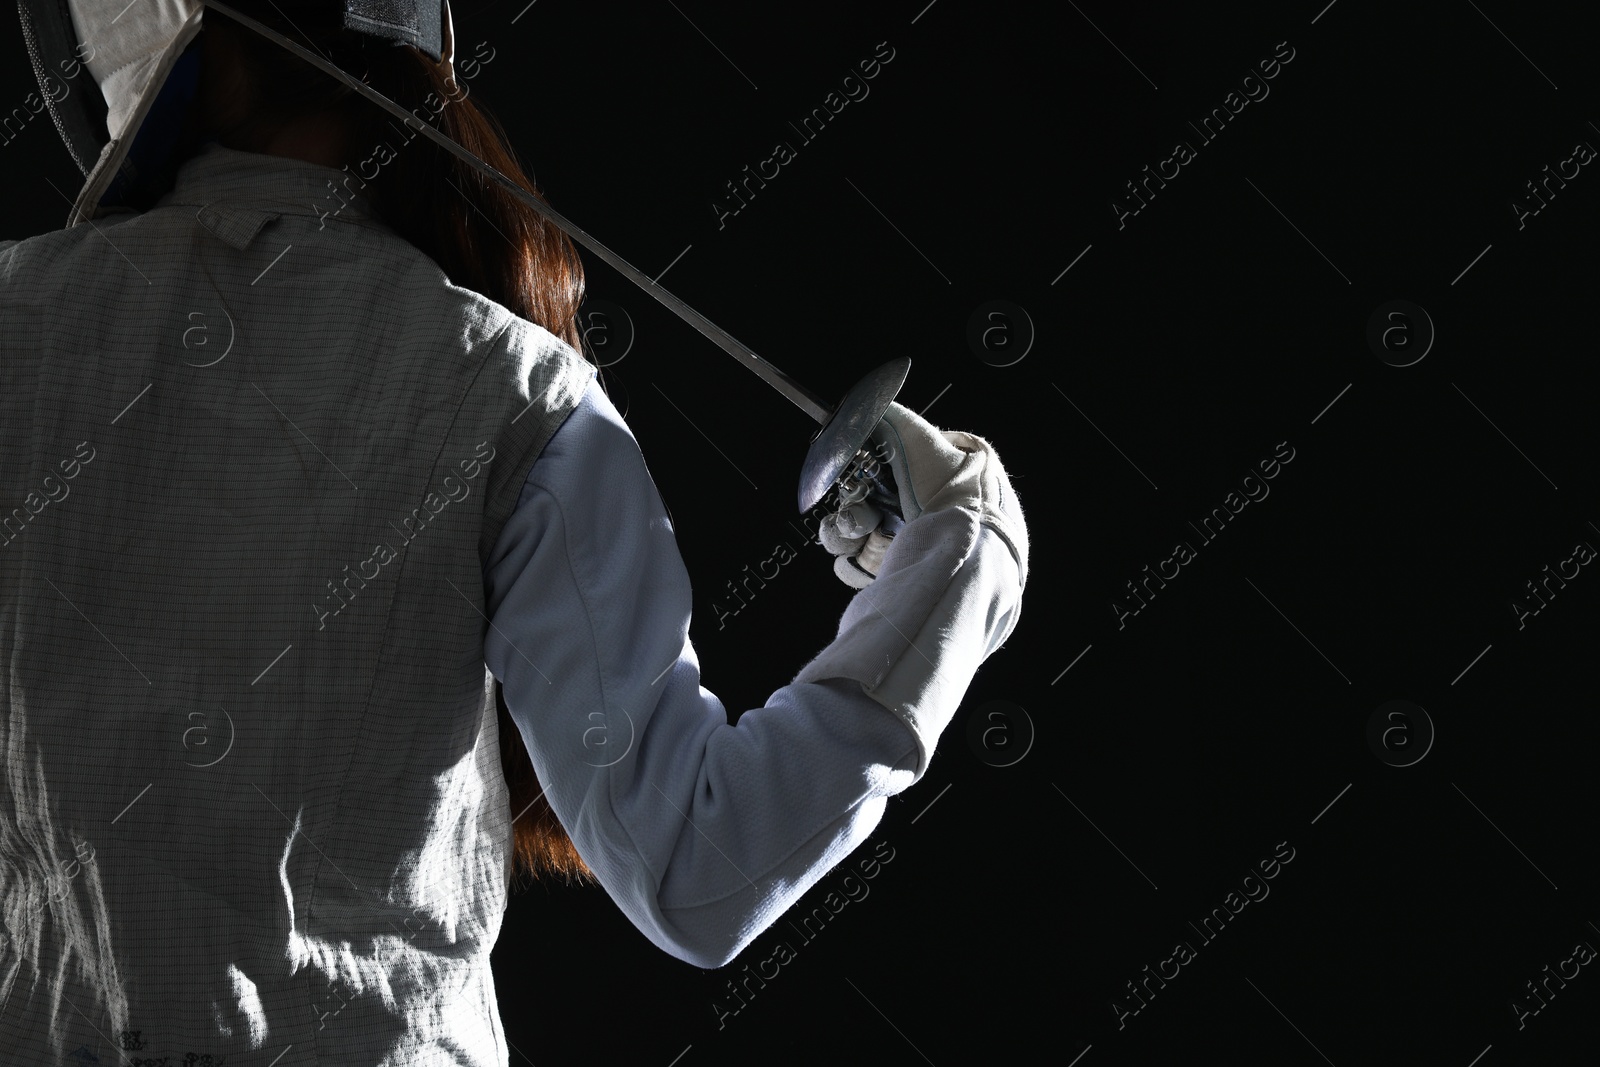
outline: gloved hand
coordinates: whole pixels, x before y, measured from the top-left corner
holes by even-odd
[[[1019,504],[997,453],[985,439],[959,431],[941,431],[899,403],[892,403],[871,438],[874,456],[889,465],[903,518],[908,524],[926,512],[953,507],[967,508],[1000,535],[1018,561],[1021,584],[1026,586],[1028,539]],[[835,557],[835,574],[848,585],[859,590],[873,582],[893,537],[882,530],[881,513],[868,499],[849,500],[843,508],[825,517],[819,527],[819,539]]]
[[[882,514],[871,502],[861,501],[841,508],[838,512],[825,516],[819,526],[818,539],[835,557],[834,569],[837,576],[851,588],[862,589],[873,582],[892,537],[879,530]]]

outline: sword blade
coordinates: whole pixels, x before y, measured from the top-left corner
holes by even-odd
[[[216,0],[202,2],[277,43],[342,82],[495,181],[528,207],[533,208],[575,241],[628,278],[791,401],[817,423],[827,425],[834,409],[822,398],[761,357],[559,213],[533,196],[497,169],[478,158],[451,139],[318,54],[299,45],[269,27]]]

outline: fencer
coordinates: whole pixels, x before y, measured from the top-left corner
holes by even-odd
[[[703,681],[690,633],[692,591],[670,518],[632,433],[603,390],[577,329],[582,267],[564,235],[451,154],[415,138],[366,180],[348,181],[389,117],[337,84],[195,0],[21,0],[41,102],[86,178],[61,229],[0,245],[0,753],[0,1058],[25,1063],[154,1060],[310,1065],[509,1063],[489,959],[518,869],[591,878],[650,942],[693,966],[721,968],[870,836],[891,798],[920,781],[978,668],[1016,629],[1028,567],[1028,531],[1008,474],[988,439],[937,428],[895,402],[872,435],[895,486],[899,524],[854,498],[823,522],[817,536],[852,593],[835,634],[772,656],[775,690],[736,720]],[[459,77],[447,6],[409,0],[238,0],[229,7],[350,64],[410,112],[434,93],[433,123],[533,190]],[[294,98],[304,109],[240,110]]]

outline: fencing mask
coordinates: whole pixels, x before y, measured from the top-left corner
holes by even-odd
[[[17,0],[24,37],[43,100],[66,147],[86,179],[66,225],[72,226],[120,207],[142,209],[170,187],[177,165],[172,156],[199,85],[203,0]],[[259,21],[281,25],[284,32],[304,34],[313,28],[342,27],[394,45],[413,45],[436,61],[448,55],[451,44],[449,0],[230,0],[230,7]]]

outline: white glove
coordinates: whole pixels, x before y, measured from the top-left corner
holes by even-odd
[[[878,529],[883,514],[870,501],[862,500],[843,507],[838,511],[825,516],[819,525],[818,538],[827,550],[835,556],[834,571],[841,580],[856,590],[872,584],[892,537]]]
[[[1018,562],[1021,585],[1026,586],[1028,541],[1020,506],[997,453],[985,439],[959,431],[942,431],[897,402],[892,403],[872,437],[875,455],[888,463],[900,501],[900,512],[907,524],[926,512],[955,507],[969,509],[1001,536]],[[881,513],[868,501],[861,499],[824,518],[818,529],[819,540],[836,557],[834,571],[847,585],[860,590],[873,582],[893,537],[880,530]]]

